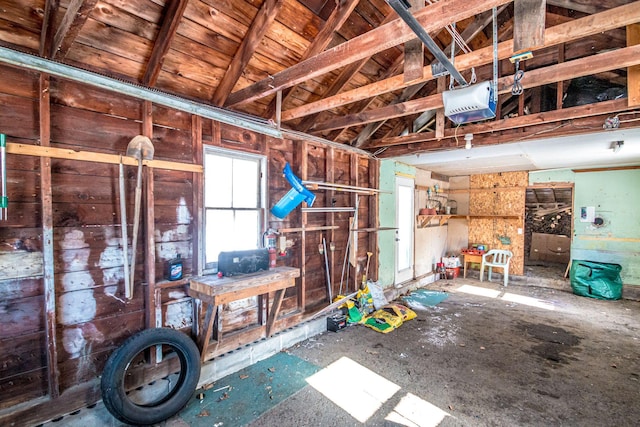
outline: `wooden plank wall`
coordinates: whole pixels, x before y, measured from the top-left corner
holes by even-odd
[[[130,335],[146,327],[147,300],[162,311],[163,326],[191,331],[193,302],[187,297],[183,283],[167,289],[164,274],[166,263],[180,253],[186,277],[192,274],[197,264],[198,216],[200,174],[162,169],[153,169],[153,199],[142,204],[153,208],[155,252],[155,277],[145,277],[145,257],[144,212],[138,242],[134,296],[130,301],[125,300],[118,188],[118,165],[65,159],[51,159],[51,176],[55,301],[55,313],[47,320],[44,295],[42,207],[39,157],[9,154],[8,161],[9,220],[0,224],[0,422],[17,419],[10,411],[17,405],[48,396],[50,372],[47,363],[47,322],[56,331],[52,341],[58,366],[60,395],[42,415],[93,403],[99,396],[94,385],[110,353]],[[50,83],[48,108],[39,109],[39,74],[0,65],[0,130],[11,144],[40,145],[40,111],[50,110],[50,146],[56,148],[124,155],[130,138],[143,133],[146,122],[155,150],[154,159],[190,163],[201,159],[200,143],[264,155],[268,165],[268,207],[272,206],[290,189],[281,171],[287,161],[302,179],[365,186],[376,183],[377,163],[367,156],[316,143],[272,138],[155,105],[145,107],[142,101],[52,77]],[[338,230],[286,233],[290,245],[285,256],[278,257],[278,264],[301,268],[303,274],[296,287],[288,290],[281,311],[287,316],[278,326],[289,327],[304,318],[305,312],[323,306],[328,301],[323,257],[317,249],[324,236],[336,249],[328,254],[334,294],[338,291],[344,255],[347,247],[349,213],[301,213],[298,208],[282,221],[268,214],[271,228],[287,228],[336,225]],[[222,319],[227,331],[242,329],[257,321],[256,300],[251,299],[226,306]],[[336,191],[317,191],[316,206],[354,206],[354,194]],[[136,167],[125,166],[129,239],[131,239]],[[364,267],[366,252],[376,240],[372,233],[359,233],[358,266],[349,270],[352,281]],[[367,211],[375,205],[375,196],[361,196],[359,228],[376,227],[376,218]],[[146,282],[163,285],[146,297]],[[85,383],[87,392],[73,392]]]
[[[471,216],[469,223],[469,240],[470,244],[476,243],[488,245],[489,249],[507,249],[512,251],[514,256],[510,264],[510,274],[524,275],[524,233],[518,234],[518,229],[524,230],[524,219],[526,188],[528,184],[528,172],[510,172],[492,174],[474,175],[470,176],[470,189],[469,212]],[[502,244],[498,236],[508,236],[512,242],[508,245]],[[473,218],[473,216],[487,216],[482,218]]]

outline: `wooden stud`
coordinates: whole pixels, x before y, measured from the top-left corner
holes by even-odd
[[[445,123],[445,119],[444,108],[438,108],[436,112],[436,121],[435,136],[439,139],[444,137]],[[446,77],[441,77],[437,79],[437,92],[440,94],[446,90]]]
[[[143,202],[145,217],[144,231],[145,235],[145,275],[147,284],[145,297],[146,327],[149,328],[162,327],[162,322],[161,315],[162,311],[160,305],[161,304],[159,292],[156,292],[155,281],[156,272],[155,263],[156,259],[155,250],[155,241],[154,176],[153,169],[149,168],[145,168],[144,178],[144,193]],[[153,140],[153,107],[152,103],[148,101],[144,101],[143,106],[143,117],[142,122],[143,134]]]
[[[46,317],[45,321],[47,350],[46,354],[48,371],[48,394],[53,399],[59,398],[60,392],[59,379],[60,375],[57,355],[55,273],[53,230],[52,182],[51,159],[43,156],[40,160],[40,180],[42,211],[42,239],[43,265],[44,275],[43,280]],[[46,147],[50,145],[51,133],[50,94],[50,77],[45,74],[40,74],[40,95],[39,109],[40,117],[40,145]]]
[[[564,81],[560,79],[557,83],[556,100],[556,109],[558,110],[562,109],[564,96]],[[561,63],[565,61],[565,44],[563,43],[558,46],[558,63]]]
[[[327,254],[330,271],[332,289],[332,295],[336,294],[333,277],[335,277],[336,261],[335,251],[331,251],[331,243],[335,242],[336,234],[335,230],[331,229],[327,235],[326,247],[325,250],[329,251]],[[327,148],[325,156],[325,173],[326,181],[331,183],[335,182],[335,148],[331,146]],[[325,216],[325,223],[331,227],[335,227],[335,213],[327,213]],[[326,202],[327,206],[332,205],[332,201],[335,196],[335,190],[326,191]]]
[[[627,75],[628,107],[634,107],[640,105],[640,65],[635,65],[627,68]],[[640,44],[640,24],[636,23],[627,26],[627,46],[632,46]]]

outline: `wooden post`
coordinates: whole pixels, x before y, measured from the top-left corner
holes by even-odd
[[[628,107],[634,107],[640,105],[640,65],[628,67],[627,74]],[[627,46],[632,46],[640,43],[640,24],[636,24],[627,25]]]
[[[43,279],[46,319],[45,318],[48,374],[48,394],[53,399],[58,398],[60,394],[59,381],[60,375],[57,356],[56,321],[55,271],[54,254],[53,227],[52,188],[51,157],[40,157],[40,178],[42,213],[42,223],[43,265],[44,275]],[[44,147],[50,146],[51,125],[50,104],[50,75],[41,74],[39,83],[40,145]]]
[[[145,275],[147,283],[147,292],[145,296],[146,324],[147,328],[162,327],[160,292],[159,288],[156,293],[155,238],[154,181],[154,169],[146,167],[144,171],[144,183],[145,229],[144,227],[145,239]],[[153,107],[152,103],[148,101],[144,101],[143,106],[143,116],[142,120],[143,134],[152,140],[153,136]]]

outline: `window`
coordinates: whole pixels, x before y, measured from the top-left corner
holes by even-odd
[[[223,251],[255,249],[261,246],[260,240],[263,220],[264,182],[264,157],[207,147],[204,154],[204,251],[205,271],[217,268],[218,254]]]

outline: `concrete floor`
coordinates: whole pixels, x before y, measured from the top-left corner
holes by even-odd
[[[394,426],[398,425],[441,426],[637,426],[640,415],[640,303],[633,301],[599,301],[548,288],[512,285],[506,288],[471,279],[456,279],[452,281],[438,281],[427,288],[444,290],[450,294],[448,299],[434,307],[418,312],[418,318],[408,322],[394,332],[382,334],[361,326],[350,327],[337,333],[327,332],[291,348],[291,353],[325,368],[338,360],[341,365],[348,358],[353,375],[339,374],[324,394],[309,386],[254,421],[250,426]],[[376,394],[369,385],[368,370],[388,379],[390,392],[379,399],[378,408],[367,395]],[[419,423],[405,422],[412,418]]]
[[[286,351],[324,369],[307,380],[312,383],[254,420],[248,426],[443,426],[637,426],[640,416],[640,301],[601,301],[577,296],[555,288],[554,282],[538,280],[543,287],[532,286],[533,276],[511,281],[508,287],[477,281],[477,272],[471,272],[469,279],[442,280],[431,284],[426,288],[448,292],[448,298],[436,306],[417,311],[418,317],[386,335],[361,326],[352,326],[338,332],[326,332],[301,342]],[[91,414],[64,419],[47,425],[86,425],[87,420],[100,420],[99,425],[120,426],[99,403]],[[166,427],[194,425],[225,427],[212,423],[212,418],[202,418],[201,424],[188,423],[179,415],[161,424]],[[559,287],[566,288],[566,281],[558,280]]]

